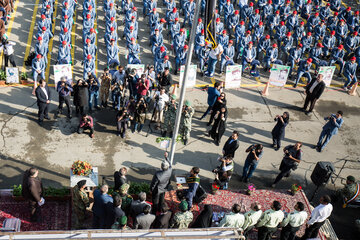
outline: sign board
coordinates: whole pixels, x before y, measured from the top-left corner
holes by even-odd
[[[63,64],[59,65],[54,65],[54,76],[55,88],[57,87],[57,83],[59,82],[62,77],[66,77],[68,82],[71,84],[72,82],[72,71],[71,64]]]
[[[19,83],[19,71],[17,67],[11,67],[13,68],[7,67],[6,68],[6,83],[8,84],[15,83]]]
[[[270,72],[269,83],[274,86],[283,87],[286,83],[289,74],[290,68],[290,66],[286,66],[277,64],[273,64],[273,65]]]
[[[170,140],[164,140],[160,142],[160,148],[167,149],[169,148],[170,144]]]
[[[336,67],[334,66],[321,66],[319,69],[319,70],[318,74],[322,74],[323,76],[323,80],[326,86],[329,87],[331,83]]]
[[[196,82],[197,66],[198,65],[190,65],[190,68],[188,74],[188,78],[186,84],[187,82],[186,88],[190,88],[195,86]],[[179,86],[180,87],[182,86],[182,82],[184,75],[185,65],[182,65],[180,68]]]
[[[139,77],[145,72],[145,65],[143,64],[128,64],[127,67],[127,69],[136,69],[136,72]]]
[[[234,88],[239,88],[241,84],[242,65],[228,65],[226,68],[225,84],[225,88],[227,89]]]
[[[92,173],[88,176],[81,176],[75,175],[73,174],[71,168],[70,171],[70,187],[74,187],[78,182],[82,180],[86,180],[86,185],[90,187],[96,187],[99,185],[98,176],[98,167],[93,167],[93,169]]]

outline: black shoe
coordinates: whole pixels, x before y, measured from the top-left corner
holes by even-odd
[[[212,124],[209,122],[205,125],[210,126]]]
[[[295,84],[294,83],[293,88],[297,88],[297,84]]]
[[[102,109],[98,106],[94,107],[98,110]]]
[[[177,71],[174,71],[174,75],[177,75]]]
[[[163,131],[162,133],[162,137],[166,137],[167,131]]]
[[[173,132],[171,130],[170,135],[171,139],[173,136]]]
[[[245,183],[249,183],[250,179],[249,181],[249,178],[245,178],[244,181]]]
[[[183,142],[184,145],[187,145],[188,141],[186,138]]]
[[[319,147],[317,145],[313,145],[312,148],[315,149]]]
[[[71,119],[72,117],[72,115],[69,115],[68,118]]]
[[[277,147],[276,146],[275,151],[277,151],[281,148],[279,147]]]
[[[48,116],[43,117],[48,120],[50,120],[52,119]]]

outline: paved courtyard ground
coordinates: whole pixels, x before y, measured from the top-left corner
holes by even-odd
[[[214,176],[211,170],[218,165],[217,158],[220,154],[224,143],[234,129],[240,132],[240,146],[235,157],[235,176],[231,179],[230,188],[234,190],[245,188],[246,184],[239,181],[244,161],[246,157],[245,150],[250,144],[259,143],[264,145],[264,155],[255,172],[253,180],[257,188],[268,188],[276,176],[283,155],[281,151],[274,151],[271,147],[271,131],[275,123],[274,116],[288,110],[290,114],[290,123],[287,128],[283,146],[299,141],[303,142],[303,159],[298,169],[287,179],[279,184],[277,188],[289,188],[292,183],[300,183],[310,199],[314,190],[310,177],[315,165],[318,161],[329,161],[334,164],[338,173],[345,159],[354,160],[347,163],[335,184],[328,184],[325,189],[321,189],[319,195],[342,186],[340,180],[350,174],[360,179],[359,171],[360,167],[359,156],[360,131],[358,125],[360,118],[359,95],[350,96],[335,86],[328,88],[318,102],[312,115],[306,116],[301,110],[304,100],[303,88],[270,88],[270,95],[264,98],[260,94],[269,75],[263,73],[258,81],[245,75],[241,89],[226,89],[229,113],[226,132],[219,147],[215,146],[207,135],[206,121],[197,120],[206,108],[207,93],[198,88],[186,90],[186,99],[191,101],[196,111],[193,120],[193,128],[188,146],[178,144],[174,164],[175,174],[182,174],[190,170],[191,166],[200,166],[202,183],[207,189]],[[129,132],[124,140],[116,135],[115,118],[116,112],[108,109],[95,111],[93,115],[95,122],[95,138],[91,140],[88,136],[75,133],[79,120],[76,116],[69,121],[63,114],[57,120],[53,119],[58,101],[57,95],[52,88],[54,99],[50,106],[51,121],[46,121],[42,127],[37,124],[37,112],[36,99],[31,93],[31,86],[0,86],[0,188],[7,188],[20,183],[23,171],[31,166],[40,168],[40,175],[46,186],[69,186],[69,173],[71,164],[77,160],[87,160],[94,166],[98,166],[100,175],[111,185],[113,172],[123,166],[129,167],[129,180],[134,181],[150,181],[153,173],[159,168],[164,151],[155,141],[160,135],[158,131],[146,137],[147,125],[141,134]],[[38,1],[25,0],[16,2],[15,18],[8,25],[8,34],[11,40],[17,42],[16,52],[16,61],[22,71],[31,71],[23,65],[24,58],[36,44],[33,37],[34,21],[39,19]],[[339,110],[344,112],[344,125],[321,154],[311,148],[317,141],[322,127],[325,122],[322,118]],[[359,217],[359,210],[336,208],[331,220],[340,239],[357,239],[356,230],[353,226],[355,219]],[[81,6],[76,15],[76,27],[74,31],[74,76],[77,80],[82,74],[83,69],[80,62],[82,58],[82,17]],[[106,55],[104,41],[104,13],[101,6],[97,9],[98,41],[97,69],[101,72],[105,65]],[[59,42],[60,8],[58,5],[56,15],[54,39],[49,47],[51,54],[51,65],[55,63]],[[144,47],[141,56],[145,63],[152,63],[148,42],[148,28],[140,28],[140,44]],[[121,63],[125,62],[124,40],[120,40],[121,53]],[[210,79],[198,77],[198,84],[210,84]],[[48,67],[49,84],[53,83],[52,67]],[[120,38],[123,28],[118,20]],[[336,78],[334,84],[340,84],[342,80]],[[224,76],[217,75],[217,80],[222,80]],[[136,2],[136,6],[140,7],[142,3]],[[140,15],[140,23],[145,22]],[[174,57],[170,56],[174,65]],[[318,196],[313,201],[317,203]],[[97,5],[102,6],[101,0]]]

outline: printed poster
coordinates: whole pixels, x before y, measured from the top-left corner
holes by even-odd
[[[234,88],[239,88],[241,84],[242,65],[228,65],[226,68],[225,84],[225,88],[227,89]]]
[[[57,87],[57,83],[59,82],[62,77],[66,77],[68,82],[71,84],[72,82],[72,71],[71,64],[62,64],[58,65],[54,65],[54,74],[55,88]]]
[[[164,149],[168,149],[170,145],[170,140],[164,140],[160,142],[160,148]]]
[[[273,65],[270,72],[269,83],[274,86],[283,87],[286,83],[290,69],[290,66],[281,65],[277,64],[273,64]]]
[[[8,84],[19,83],[19,71],[17,67],[6,67],[6,83]]]
[[[323,80],[326,86],[329,87],[331,83],[336,67],[334,66],[321,66],[318,73],[323,75]]]
[[[145,72],[145,65],[143,64],[128,64],[127,67],[127,69],[136,69],[136,72],[139,77]]]
[[[188,74],[188,78],[186,84],[187,82],[186,88],[190,88],[194,87],[196,83],[197,65],[190,65],[190,68]],[[180,68],[180,74],[179,83],[179,87],[183,86],[182,85],[182,81],[184,76],[185,65],[182,65]]]

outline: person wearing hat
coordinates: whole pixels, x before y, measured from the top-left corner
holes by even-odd
[[[205,64],[207,63],[209,56],[209,54],[211,50],[212,44],[206,41],[205,42],[205,46],[201,47],[198,56],[199,62],[199,66],[201,74],[202,77],[205,73]]]
[[[312,9],[313,5],[312,7],[312,2],[311,0],[307,0],[306,5],[305,3],[301,9],[300,15],[301,17],[309,22],[309,20],[310,20],[312,16],[311,15]],[[309,23],[308,26],[309,28]],[[310,29],[309,31],[311,31]]]
[[[331,52],[335,49],[336,38],[335,37],[335,31],[330,31],[332,32],[327,33],[324,38],[323,37],[322,43],[324,47],[323,48],[323,55],[324,57],[328,57]]]
[[[345,40],[344,45],[345,51],[346,49],[345,59],[348,59],[349,55],[355,52],[355,50],[359,44],[358,33],[359,32],[355,31],[353,33],[348,35]]]
[[[172,8],[167,10],[166,17],[167,18],[165,18],[168,24],[168,28],[170,28],[171,30],[171,25],[175,23],[175,19],[177,18],[177,19],[179,18],[179,14],[176,7],[176,3]],[[170,6],[174,3],[176,2],[173,0],[171,0],[171,2],[169,1],[165,3],[167,3],[167,7],[170,8]]]
[[[164,18],[162,18],[157,22],[155,22],[155,23],[151,28],[150,34],[151,36],[155,34],[155,29],[158,29],[159,33],[163,34],[162,33],[164,28],[164,23],[165,25],[166,21]]]
[[[308,52],[310,52],[311,48],[311,47],[313,44],[313,39],[311,31],[310,33],[309,31],[306,35],[301,38],[301,42],[303,46],[303,53]]]
[[[175,13],[177,13],[176,3],[175,0],[166,0],[168,1],[164,1],[164,5],[166,8],[165,18],[168,23],[169,21],[169,16],[173,11],[175,7]],[[172,19],[173,21],[175,17],[173,17]]]
[[[109,8],[105,10],[105,20],[106,22],[110,22],[110,20],[112,17],[116,18],[116,10],[114,6],[114,3],[110,3],[109,6]],[[90,10],[86,10],[89,9],[91,7],[90,11],[92,10],[93,6],[89,6],[88,8],[84,8],[84,9],[83,13],[85,17],[87,15],[85,14],[90,14],[92,20],[93,19],[94,19],[92,15],[89,11]]]
[[[42,55],[38,54],[32,61],[32,71],[34,83],[34,87],[33,94],[35,93],[35,89],[37,85],[37,82],[40,75],[40,79],[45,79],[45,76],[46,64],[44,60]]]
[[[67,28],[63,28],[61,32],[60,31],[59,42],[67,41],[66,42],[70,44],[71,47],[71,32],[69,32]]]
[[[292,31],[297,25],[298,27],[299,22],[299,18],[297,12],[298,11],[293,11],[293,14],[289,16],[286,20],[286,26],[288,30],[288,31]]]
[[[127,216],[123,216],[119,218],[118,217],[118,221],[114,223],[111,227],[111,229],[120,230],[131,230],[131,228],[127,226]]]
[[[279,8],[280,10],[280,16],[282,21],[283,21],[287,20],[290,15],[291,15],[291,11],[290,0],[286,0],[285,4],[284,4]],[[289,29],[287,29],[290,31],[293,31]]]
[[[356,180],[354,176],[349,175],[346,179],[346,183],[344,187],[336,192],[334,198],[334,199],[338,200],[341,199],[343,204],[344,209],[345,208],[349,205],[353,205],[360,206],[360,184],[356,182]]]
[[[251,32],[253,28],[258,25],[261,19],[261,17],[259,13],[259,9],[255,9],[254,13],[251,13],[249,17],[249,23],[248,28]]]
[[[137,8],[135,7],[131,7],[126,10],[125,19],[125,23],[128,22],[130,22],[132,19],[133,18],[137,19]],[[130,2],[130,4],[133,4],[133,2]]]
[[[346,91],[350,90],[353,84],[355,84],[357,81],[356,71],[358,66],[356,62],[356,57],[354,56],[350,58],[350,61],[347,61],[344,67],[344,75],[347,80],[342,88]]]
[[[188,203],[184,200],[182,200],[179,205],[179,207],[180,211],[176,212],[172,219],[170,221],[170,228],[186,229],[193,220],[193,214],[192,212],[188,210]]]
[[[281,50],[285,57],[284,60],[285,63],[287,63],[289,58],[290,49],[292,48],[293,44],[293,38],[291,32],[287,32],[285,39],[284,37],[281,46]]]
[[[180,35],[180,31],[181,29],[178,17],[177,16],[174,20],[174,22],[170,24],[170,33],[169,31],[168,35],[170,34],[172,40],[174,41],[174,40],[177,35]]]
[[[225,46],[224,50],[221,56],[221,61],[220,74],[224,72],[224,68],[229,65],[234,65],[235,48],[234,48],[233,44],[233,40],[229,40],[229,42],[227,46]]]
[[[64,1],[64,5],[62,9],[62,16],[64,17],[66,15],[70,17],[71,19],[73,16],[74,10],[75,9],[71,7],[68,1]],[[74,1],[69,1],[72,2]],[[50,0],[49,2],[51,2]]]
[[[257,51],[256,58],[257,60],[261,59],[262,60],[266,53],[266,52],[271,45],[270,35],[265,35],[261,37],[259,41],[256,49]]]
[[[202,18],[198,18],[198,22],[196,28],[196,35],[201,33],[204,29],[204,25],[202,21]]]
[[[42,32],[41,31],[44,26],[46,29],[52,29],[50,28],[51,26],[51,20],[46,18],[47,17],[43,14],[42,13],[41,18],[37,23],[38,28],[38,32]]]
[[[351,14],[351,7],[346,7],[348,8],[342,8],[341,12],[340,10],[339,13],[339,18],[340,20],[344,20],[346,22],[348,18]]]
[[[335,63],[339,64],[340,70],[339,68],[338,76],[342,76],[341,75],[343,71],[344,65],[345,63],[343,57],[344,59],[345,52],[343,48],[344,48],[342,44],[341,43],[338,47],[333,49],[331,53],[330,58],[329,66],[333,66]]]
[[[41,14],[46,16],[46,18],[53,19],[53,6],[50,5],[52,4],[46,4],[44,8],[44,4],[43,7],[41,10]]]
[[[191,104],[189,100],[186,100],[182,110],[182,113],[180,123],[179,134],[180,136],[181,134],[184,145],[188,145],[187,144],[190,138],[191,127],[192,121],[192,117],[195,111],[194,110],[191,106]]]
[[[227,31],[225,30],[223,30],[221,35],[218,35],[217,38],[217,44],[219,44],[224,47],[226,47],[228,44],[229,40],[229,36],[227,35]]]
[[[168,136],[167,135],[168,132],[171,138],[172,137],[175,124],[176,114],[178,106],[178,104],[176,101],[176,95],[172,94],[174,95],[171,95],[170,101],[167,102],[164,111],[164,122],[162,126],[162,136],[164,137]]]
[[[152,54],[155,54],[155,51],[157,47],[161,47],[163,44],[163,36],[159,31],[158,29],[155,29],[155,34],[151,36],[151,40],[150,41],[152,48]]]
[[[252,65],[251,66],[251,72],[256,71],[256,67],[261,64],[260,63],[256,58],[256,50],[254,46],[253,48],[253,43],[251,40],[246,47],[244,49],[242,56],[242,72],[244,72],[248,64]]]
[[[254,42],[256,42],[258,45],[260,38],[263,36],[265,29],[264,25],[263,27],[263,22],[260,21],[258,25],[255,26],[252,38]]]
[[[294,66],[299,64],[300,63],[303,51],[302,50],[302,44],[300,43],[295,47],[291,48],[289,52],[289,56],[288,61],[290,61],[290,66],[289,75],[288,75],[291,80],[292,77],[292,73]]]
[[[231,4],[231,0],[226,0],[225,4],[223,6],[224,22],[226,23],[228,22],[228,18],[229,18],[232,13],[233,15],[234,9],[234,7],[232,3]]]
[[[185,65],[188,53],[188,45],[184,45],[181,49],[180,47],[176,53],[175,63],[175,67],[174,74],[177,75],[177,73],[180,69],[181,64],[182,65]]]
[[[111,68],[113,68],[119,65],[120,65],[119,56],[119,48],[117,44],[115,39],[110,39],[110,45],[107,45],[107,65]]]
[[[41,32],[37,32],[39,33],[35,36],[37,37],[35,38],[42,37],[43,40],[46,45],[48,45],[49,41],[53,36],[53,34],[48,28],[44,27],[43,26]]]
[[[97,48],[95,44],[91,44],[91,40],[89,38],[85,40],[85,43],[83,51],[83,56],[85,60],[89,54],[90,55],[95,59]]]
[[[235,28],[235,42],[234,44],[236,48],[238,46],[241,39],[245,34],[246,29],[245,28],[245,23],[244,21],[240,21],[240,24],[237,24]]]
[[[181,28],[179,34],[176,34],[173,39],[173,43],[172,46],[174,50],[175,55],[181,47],[182,49],[185,44],[186,38],[185,28]]]
[[[334,12],[329,18],[328,16],[327,23],[327,28],[331,31],[335,31],[339,22],[338,16],[338,12]]]
[[[215,27],[216,36],[217,35],[221,35],[223,30],[224,30],[224,24],[221,22],[220,18],[216,18]]]
[[[205,37],[204,35],[205,31],[203,28],[200,33],[197,34],[195,40],[194,51],[196,55],[199,55],[200,49],[205,46]]]
[[[314,30],[314,34],[315,42],[320,42],[318,41],[322,42],[326,32],[326,28],[325,21],[321,20],[319,24],[315,26]]]
[[[272,0],[268,0],[266,5],[263,7],[262,12],[262,20],[264,21],[268,21],[268,18],[273,12]]]
[[[268,49],[266,53],[266,55],[264,59],[265,63],[265,66],[264,71],[268,71],[270,69],[270,65],[273,64],[278,64],[282,65],[283,63],[282,61],[278,59],[278,48],[276,43],[274,43],[271,48]]]
[[[253,12],[254,8],[254,4],[253,2],[249,2],[249,4],[247,1],[243,0],[241,1],[239,1],[239,6],[242,6],[240,7],[239,7],[241,11],[241,19],[244,19],[242,20],[247,21],[250,16]]]
[[[155,7],[151,9],[153,10],[151,12],[150,10],[148,23],[150,28],[154,26],[152,25],[156,25],[154,24],[159,21],[159,13],[158,13],[156,8]],[[150,4],[148,5],[155,4],[156,2],[155,0],[151,0]]]
[[[89,197],[88,196],[85,190],[86,186],[86,180],[81,180],[74,186],[72,190],[73,205],[73,210],[75,214],[76,218],[75,219],[75,229],[83,229],[84,227],[84,223],[86,219],[86,210],[90,205]]]
[[[116,28],[111,28],[110,30],[111,32],[107,34],[105,34],[105,45],[108,46],[112,43],[110,43],[111,41],[112,38],[115,42],[116,44],[118,40],[118,35],[116,30],[114,29]]]
[[[139,55],[140,51],[140,47],[138,43],[137,44],[135,38],[131,38],[131,42],[128,46],[128,64],[141,64],[141,61]]]
[[[227,22],[227,27],[229,35],[231,38],[231,34],[234,33],[235,33],[236,26],[238,25],[240,19],[239,10],[236,10],[228,17]]]
[[[135,6],[135,10],[132,8],[134,8],[134,4],[133,1],[129,0],[125,0],[127,1],[122,1],[122,7],[123,13],[125,13],[126,15],[127,12],[132,10],[135,11],[137,10]]]
[[[330,9],[330,3],[325,4],[327,5],[321,7],[319,12],[319,16],[321,20],[327,21],[327,20],[329,17],[331,12]]]
[[[125,23],[125,26],[123,34],[123,38],[130,39],[133,37],[136,39],[138,35],[138,22],[137,22],[135,17],[133,17],[132,16],[131,21]],[[131,36],[127,36],[130,32],[134,34]],[[130,30],[131,28],[132,30],[132,31]],[[116,27],[115,29],[117,29]]]
[[[88,73],[93,75],[96,76],[95,69],[95,59],[89,54],[86,58],[84,62],[84,66],[83,79],[87,79]]]
[[[301,20],[297,26],[296,24],[293,30],[294,31],[293,36],[293,37],[295,41],[296,42],[300,42],[303,36],[305,36],[305,31],[304,22],[302,21]]]
[[[319,152],[323,151],[324,148],[328,143],[332,137],[333,136],[337,134],[338,130],[342,125],[344,121],[343,118],[343,112],[339,110],[336,114],[332,114],[327,117],[323,119],[328,122],[323,126],[318,142],[315,148]]]
[[[60,28],[60,29],[64,29],[65,27],[69,29],[71,30],[69,31],[71,31],[73,23],[73,19],[71,18],[70,20],[68,15],[65,15],[61,21]]]
[[[59,47],[58,52],[57,64],[67,64],[71,63],[71,52],[69,44],[65,41],[62,41],[62,42]]]
[[[342,43],[344,42],[348,32],[348,27],[345,22],[344,20],[340,20],[339,24],[337,25],[335,30],[336,32],[336,37],[338,41],[338,43]]]
[[[128,47],[131,42],[131,39],[134,38],[136,40],[138,38],[137,33],[135,30],[134,26],[129,26],[129,32],[125,33],[124,31],[126,42],[126,46]],[[155,38],[160,41],[162,40],[162,35],[158,33],[157,33],[158,35],[155,34],[155,35],[150,36],[150,45],[151,45],[154,37],[155,40]]]
[[[310,83],[306,86],[305,92],[306,98],[305,97],[304,107],[301,109],[306,112],[304,113],[307,115],[309,115],[312,111],[316,103],[316,102],[321,96],[324,91],[326,86],[323,80],[323,74],[318,74],[317,77],[312,79]],[[307,112],[307,107],[310,102],[310,107],[308,111]]]
[[[274,37],[277,41],[277,45],[280,46],[281,44],[281,43],[286,36],[287,28],[286,30],[285,22],[283,21],[281,21],[279,25],[275,27],[275,33]]]
[[[347,24],[351,33],[355,31],[359,31],[359,25],[360,21],[359,16],[360,12],[359,11],[355,11],[354,14],[350,15],[347,19]]]
[[[47,64],[47,57],[42,57],[45,56],[46,56],[48,52],[48,46],[46,45],[45,44],[41,36],[40,36],[36,39],[38,40],[35,46],[35,56],[41,55],[42,59],[45,63],[46,66]]]
[[[109,34],[111,32],[111,28],[116,29],[117,29],[117,22],[115,18],[113,17],[111,17],[109,22],[106,22],[106,29],[105,34]],[[130,18],[130,20],[129,23],[131,20]]]
[[[87,14],[84,19],[83,22],[83,39],[86,39],[86,36],[87,38],[90,32],[90,30],[94,28],[94,21],[95,20],[91,19],[91,15],[89,14]]]
[[[273,31],[277,25],[278,26],[280,23],[280,11],[276,11],[276,12],[268,17],[268,21],[266,22],[266,26],[267,26],[269,30],[271,35],[273,35]]]
[[[159,59],[158,63],[156,65],[155,70],[156,74],[158,74],[162,73],[165,69],[166,68],[170,70],[170,71],[172,70],[172,66],[170,60],[169,62],[169,57],[170,56],[166,55],[162,58],[164,59]]]
[[[316,44],[316,47],[311,49],[310,54],[310,58],[314,59],[313,60],[313,64],[315,64],[315,70],[317,71],[320,65],[321,66],[325,66],[327,65],[326,61],[322,60],[323,56],[323,52],[322,50],[323,46],[320,42]]]
[[[308,84],[311,80],[310,67],[311,69],[312,63],[312,59],[310,58],[306,59],[308,60],[304,60],[300,61],[295,82],[293,86],[295,88],[296,88],[299,81],[301,77],[303,77],[307,78],[307,82]]]

